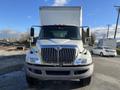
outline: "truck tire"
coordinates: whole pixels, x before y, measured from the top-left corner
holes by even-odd
[[[92,77],[91,76],[83,79],[80,79],[80,84],[83,86],[90,85]]]
[[[38,84],[38,80],[29,76],[26,75],[26,80],[29,87],[31,87]]]

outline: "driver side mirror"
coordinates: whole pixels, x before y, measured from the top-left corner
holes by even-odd
[[[34,37],[34,28],[31,28],[30,31],[30,36],[33,37]]]

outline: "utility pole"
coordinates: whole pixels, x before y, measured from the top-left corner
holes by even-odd
[[[116,39],[116,35],[118,27],[119,20],[120,10],[120,6],[116,6],[114,7],[118,8],[118,14],[117,18],[115,31],[114,38],[115,39]]]
[[[107,35],[107,39],[109,35],[109,30],[110,24],[106,25],[108,26]]]

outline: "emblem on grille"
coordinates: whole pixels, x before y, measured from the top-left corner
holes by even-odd
[[[59,46],[54,48],[57,50],[58,51],[62,49],[63,48]]]

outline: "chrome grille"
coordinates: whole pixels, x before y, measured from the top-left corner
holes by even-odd
[[[60,50],[59,53],[59,62],[65,64],[69,64],[73,63],[73,61],[75,58],[75,51],[77,50],[69,48],[68,48],[64,48]]]
[[[41,54],[42,58],[45,63],[57,63],[57,50],[56,50],[53,48],[42,48],[41,50]]]
[[[59,50],[57,50],[54,48],[42,48],[41,50],[41,54],[42,58],[45,63],[50,63],[51,64],[52,63],[61,65],[66,64],[72,64],[75,59],[76,51],[76,49],[74,48],[63,48]]]

